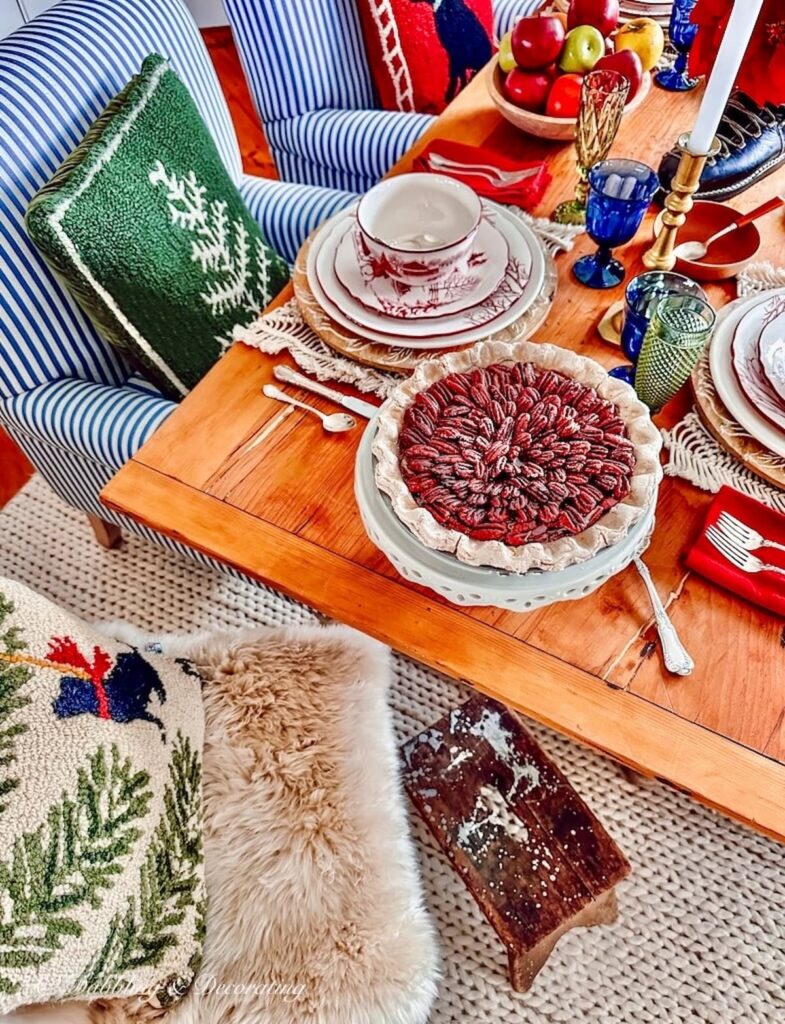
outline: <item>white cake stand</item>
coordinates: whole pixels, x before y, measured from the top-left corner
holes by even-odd
[[[584,562],[558,571],[533,570],[523,574],[514,574],[487,567],[470,566],[448,554],[427,548],[398,520],[386,496],[379,492],[375,482],[371,447],[376,428],[372,421],[366,429],[358,451],[355,468],[355,495],[366,532],[375,545],[382,551],[405,579],[428,588],[454,604],[462,606],[492,606],[514,611],[528,611],[561,601],[578,599],[592,593],[610,578],[624,569],[648,547],[655,522],[654,504],[621,542],[599,552]]]

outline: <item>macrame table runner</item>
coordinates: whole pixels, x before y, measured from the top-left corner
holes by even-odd
[[[662,431],[664,445],[670,457],[665,469],[666,475],[683,478],[704,490],[715,493],[724,485],[728,485],[780,511],[785,513],[785,492],[767,483],[721,447],[701,421],[694,409],[671,429]],[[738,298],[746,298],[773,289],[785,286],[785,269],[773,267],[770,263],[751,264],[740,273],[737,280]],[[785,473],[785,460],[772,453],[766,455],[767,469]],[[737,424],[732,424],[734,436],[755,446],[754,439]],[[700,387],[714,389],[709,375],[703,374]]]
[[[234,330],[234,340],[256,347],[266,354],[275,356],[286,350],[301,368],[322,381],[338,381],[355,386],[358,390],[385,398],[401,379],[399,375],[364,365],[339,354],[325,343],[304,320],[295,299],[262,316],[247,326],[238,325]],[[518,208],[506,207],[524,221],[535,233],[550,256],[572,249],[575,237],[584,230],[580,227],[559,225],[543,218],[535,218]]]

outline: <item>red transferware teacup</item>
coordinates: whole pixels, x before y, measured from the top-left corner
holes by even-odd
[[[434,281],[457,268],[466,267],[482,216],[482,204],[476,193],[466,185],[446,176],[428,173],[412,173],[387,179],[370,190],[360,201],[357,211],[358,226],[367,250],[378,260],[384,272],[394,279],[413,286]]]

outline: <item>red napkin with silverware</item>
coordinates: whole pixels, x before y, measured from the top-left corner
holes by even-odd
[[[728,590],[781,616],[785,616],[785,576],[769,572],[748,573],[732,565],[707,538],[706,532],[709,527],[716,524],[722,512],[727,512],[769,540],[785,545],[785,515],[727,486],[723,486],[712,502],[700,533],[687,554],[686,560],[688,567]],[[785,568],[785,551],[767,547],[755,548],[752,553],[764,562]]]
[[[504,204],[516,205],[528,210],[539,204],[552,178],[543,160],[522,163],[503,156],[492,149],[472,146],[455,141],[435,140],[426,146],[414,163],[414,170],[446,174],[472,187],[479,195]],[[507,185],[495,185],[485,176],[472,171],[471,166],[488,165],[504,172],[519,173],[530,169],[533,173],[517,184]],[[435,167],[428,161],[432,155],[441,156],[454,163],[462,165],[467,169],[458,168]]]

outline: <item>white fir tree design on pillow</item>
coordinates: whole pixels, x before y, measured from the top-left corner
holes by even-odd
[[[80,144],[30,202],[24,221],[30,238],[105,339],[173,401],[181,399],[202,379],[231,344],[234,328],[250,324],[289,281],[289,265],[272,249],[229,172],[188,90],[162,57],[151,53],[140,70],[110,102]]]
[[[232,309],[238,313],[256,313],[266,304],[274,274],[286,273],[286,263],[257,237],[251,245],[248,232],[242,220],[228,218],[226,200],[206,198],[207,188],[199,183],[193,170],[182,178],[168,171],[159,159],[149,177],[152,186],[163,185],[167,190],[168,207],[172,224],[194,234],[191,251],[192,261],[198,264],[209,282],[201,297],[214,316],[219,316]],[[232,339],[219,339],[225,348]]]

